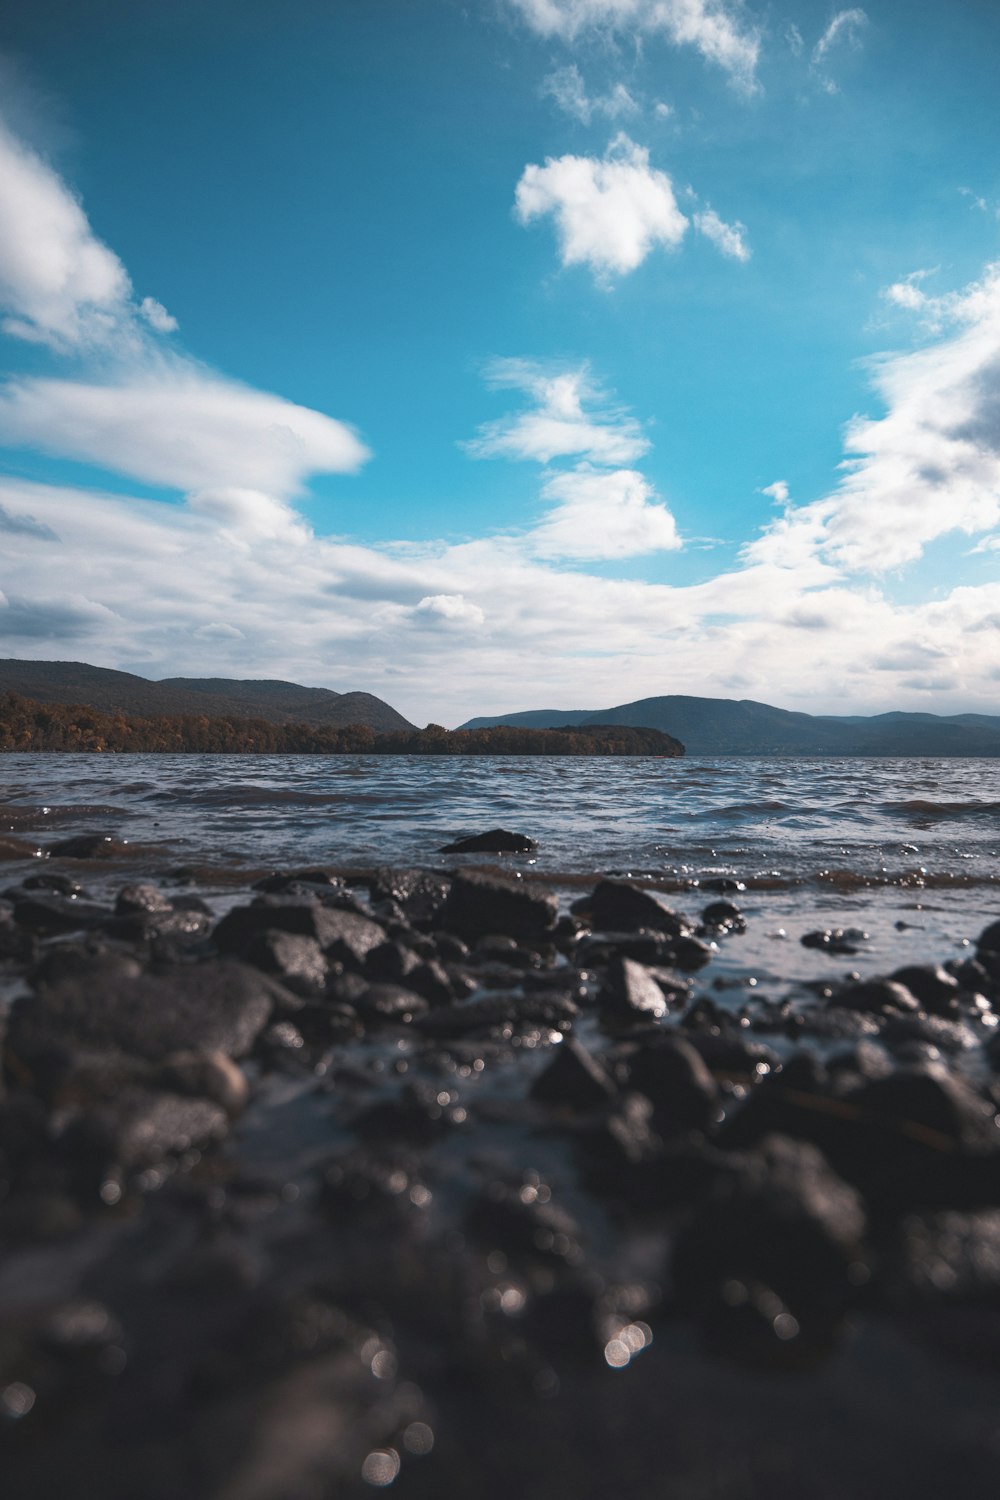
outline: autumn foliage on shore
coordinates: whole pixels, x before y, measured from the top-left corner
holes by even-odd
[[[71,752],[216,754],[533,755],[677,756],[684,748],[670,736],[654,729],[591,725],[562,730],[501,726],[483,729],[449,731],[433,723],[422,729],[378,733],[366,725],[326,727],[243,718],[193,715],[137,717],[101,712],[90,707],[40,703],[15,693],[0,694],[0,752]]]

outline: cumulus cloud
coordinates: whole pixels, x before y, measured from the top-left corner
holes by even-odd
[[[542,487],[542,499],[551,503],[553,508],[526,540],[537,557],[589,560],[612,560],[679,548],[681,543],[673,516],[664,504],[657,501],[654,489],[638,471],[625,469],[603,471],[584,465],[550,478]]]
[[[640,106],[624,84],[618,81],[605,95],[589,96],[582,76],[575,63],[554,70],[544,79],[541,88],[542,96],[551,97],[559,109],[587,125],[596,114],[615,119],[638,113]]]
[[[413,616],[422,623],[432,625],[438,628],[470,628],[477,629],[484,624],[486,617],[484,611],[477,605],[460,594],[437,594],[422,598],[413,609]]]
[[[0,532],[29,535],[48,540],[57,540],[56,534],[32,515],[23,513],[12,513],[0,505]]]
[[[689,222],[679,209],[669,175],[650,166],[649,151],[619,133],[602,159],[569,155],[546,159],[544,166],[526,165],[516,189],[515,212],[522,225],[551,214],[556,222],[562,265],[588,264],[600,280],[635,270],[657,245],[672,251],[681,244]]]
[[[130,278],[118,257],[93,232],[79,202],[47,162],[0,123],[0,309],[5,333],[62,350],[107,342],[126,336],[140,311],[153,327],[176,326],[166,309],[151,298],[135,309]]]
[[[761,488],[760,493],[772,499],[779,504],[783,504],[787,502],[789,498],[790,492],[787,482],[783,480],[779,480],[768,486]]]
[[[693,47],[708,61],[724,69],[735,83],[749,92],[756,87],[756,73],[760,52],[760,33],[747,19],[742,0],[509,0],[530,28],[543,37],[573,44],[586,32],[629,35],[635,38],[658,33],[675,45]]]
[[[857,416],[846,426],[844,479],[830,496],[789,512],[747,551],[758,556],[761,549],[794,547],[800,556],[820,555],[834,566],[854,572],[878,573],[914,562],[935,539],[955,531],[971,535],[994,530],[1000,520],[1000,266],[998,262],[961,292],[933,299],[936,318],[948,325],[932,343],[912,351],[882,356],[872,363],[872,382],[886,410],[878,417]]]
[[[627,464],[642,456],[651,446],[636,418],[610,403],[600,388],[592,382],[586,365],[568,369],[521,359],[495,360],[486,370],[487,381],[496,387],[519,389],[532,398],[535,407],[482,425],[476,438],[462,445],[475,458],[505,457],[547,463],[557,458],[580,456],[602,464]]]
[[[176,331],[178,327],[178,321],[156,298],[145,296],[139,306],[139,312],[151,328],[160,333],[168,333]]]
[[[729,224],[722,220],[712,208],[694,214],[693,221],[696,230],[710,240],[722,254],[743,262],[750,259],[751,252],[746,240],[746,227],[740,222]]]

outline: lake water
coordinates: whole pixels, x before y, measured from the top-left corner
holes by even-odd
[[[495,861],[506,868],[571,888],[597,873],[631,874],[678,893],[677,904],[696,908],[706,882],[733,878],[747,887],[735,897],[756,923],[728,962],[805,979],[830,970],[830,959],[790,943],[784,955],[775,942],[817,926],[855,926],[868,932],[859,965],[889,964],[903,948],[905,958],[950,956],[1000,912],[1000,761],[990,759],[648,758],[185,756],[9,755],[0,760],[0,832],[44,848],[78,832],[104,832],[128,841],[132,853],[124,862],[72,864],[94,894],[128,878],[168,878],[181,866],[196,868],[200,884],[223,901],[235,878],[273,869],[317,864],[352,869],[386,863],[432,865],[464,863],[437,851],[455,837],[502,825],[538,840],[538,853]],[[7,862],[10,883],[37,860]]]

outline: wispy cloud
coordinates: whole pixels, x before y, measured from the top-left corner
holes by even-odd
[[[828,65],[831,54],[844,47],[857,52],[862,46],[862,36],[869,23],[869,18],[864,10],[856,7],[843,10],[835,14],[816,43],[811,58],[813,69],[824,89],[829,93],[837,93],[839,88],[828,72]]]
[[[559,109],[587,125],[596,114],[613,120],[636,114],[640,111],[640,105],[625,85],[619,81],[606,94],[588,95],[582,75],[574,63],[554,70],[546,76],[541,85],[542,96],[551,97]]]
[[[705,60],[722,68],[737,85],[748,92],[757,88],[756,74],[761,44],[759,29],[749,21],[742,0],[509,0],[530,28],[545,39],[558,38],[571,45],[589,31],[638,37],[658,33],[677,46],[693,46]]]
[[[746,238],[746,226],[739,222],[730,224],[721,219],[711,207],[692,216],[695,229],[710,240],[722,254],[743,262],[750,259],[751,251]]]
[[[641,473],[630,469],[599,470],[589,465],[581,465],[568,472],[555,475],[542,486],[541,496],[554,507],[530,534],[527,545],[538,558],[566,559],[613,560],[680,548],[682,544],[671,512],[657,497],[652,486]]]
[[[586,365],[569,368],[521,359],[494,360],[484,372],[488,383],[495,387],[519,390],[532,399],[534,406],[483,425],[475,438],[461,445],[474,458],[502,457],[548,463],[557,458],[581,457],[600,464],[629,464],[648,451],[650,444],[636,418],[613,403],[593,381]]]

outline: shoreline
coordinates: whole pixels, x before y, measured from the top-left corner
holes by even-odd
[[[408,1496],[663,1495],[665,1464],[684,1494],[716,1494],[737,1461],[749,1466],[740,1495],[798,1498],[814,1484],[817,1444],[832,1476],[824,1495],[885,1496],[890,1471],[910,1495],[981,1483],[990,1466],[999,1380],[987,1363],[1000,1352],[1000,1130],[996,1127],[1000,924],[944,966],[916,963],[901,931],[895,979],[873,974],[858,933],[815,931],[829,982],[749,987],[739,952],[761,918],[740,911],[753,892],[686,889],[673,911],[646,882],[498,876],[493,869],[297,870],[263,876],[217,903],[195,884],[121,884],[113,900],[73,889],[86,865],[105,883],[124,874],[93,861],[50,859],[5,893],[0,924],[6,1016],[0,1118],[0,1407],[0,1452],[18,1500],[65,1492],[81,1472],[106,1500],[263,1500],[364,1494],[396,1482]],[[886,1434],[911,1432],[887,1466]]]

